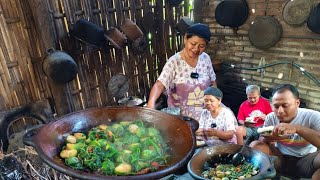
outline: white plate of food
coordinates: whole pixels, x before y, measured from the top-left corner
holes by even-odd
[[[255,118],[253,117],[248,117],[245,119],[245,123],[256,123]]]
[[[196,143],[197,148],[201,147],[206,146],[206,142],[202,140],[197,140]]]

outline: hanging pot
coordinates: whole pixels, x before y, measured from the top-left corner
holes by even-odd
[[[248,32],[249,40],[253,46],[254,46],[260,49],[267,49],[276,45],[276,44],[280,39],[282,35],[283,30],[281,25],[277,19],[271,16],[258,16],[254,22],[251,25]]]
[[[51,48],[47,50],[48,55],[46,57],[43,61],[42,67],[45,74],[48,77],[57,83],[63,84],[72,81],[76,76],[78,72],[78,67],[74,60],[71,56],[66,53],[62,51],[55,50]]]
[[[289,0],[286,4],[283,9],[283,18],[286,23],[290,25],[297,26],[303,25],[307,20],[309,17],[310,13],[312,9],[312,6],[309,0],[293,0],[295,1]]]
[[[315,7],[314,7],[307,22],[307,25],[309,29],[313,32],[318,33],[320,33],[320,3]]]
[[[245,0],[222,0],[217,6],[215,10],[215,18],[218,24],[222,26],[228,26],[232,28],[237,28],[244,24],[247,18],[249,13],[249,9],[248,5]]]

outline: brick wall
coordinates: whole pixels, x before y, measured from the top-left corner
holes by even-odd
[[[249,68],[258,66],[262,57],[264,57],[266,64],[270,64],[284,61],[293,62],[301,66],[320,82],[320,34],[314,33],[309,30],[306,23],[301,26],[294,27],[287,24],[283,19],[282,12],[287,0],[251,0],[247,0],[250,11],[248,18],[245,23],[238,29],[237,34],[230,28],[220,26],[216,21],[214,16],[216,7],[220,1],[218,0],[199,0],[195,2],[194,16],[196,22],[202,22],[207,23],[210,27],[213,37],[207,50],[207,52],[211,57],[217,73],[219,87],[227,84],[231,84],[235,86],[243,87],[247,84],[255,84],[260,85],[263,89],[270,88],[282,83],[289,83],[296,85],[301,95],[301,98],[308,108],[320,110],[320,86],[303,74],[301,71],[290,64],[285,64],[272,66],[265,69],[265,74],[262,76],[260,72],[251,70],[235,69],[226,70],[224,66],[220,69],[218,67],[221,62],[235,65],[239,67]],[[265,50],[258,49],[250,44],[248,37],[248,32],[251,22],[255,20],[258,15],[264,15],[266,11],[267,15],[273,16],[281,23],[283,30],[283,34],[280,40],[275,46]],[[310,0],[315,5],[320,2],[319,0]],[[251,11],[255,8],[255,14]],[[266,6],[268,1],[268,8]]]

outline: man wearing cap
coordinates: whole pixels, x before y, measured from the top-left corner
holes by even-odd
[[[180,114],[196,119],[198,122],[202,111],[202,107],[204,98],[204,90],[210,86],[216,86],[216,75],[213,69],[212,62],[208,54],[204,52],[210,40],[211,34],[209,27],[205,24],[197,23],[188,28],[186,33],[184,36],[184,48],[179,52],[178,52],[168,59],[159,77],[151,89],[147,106],[149,108],[155,108],[155,102],[164,90],[168,97],[167,100],[168,107],[176,107],[180,108]]]
[[[237,142],[235,133],[237,125],[237,121],[232,111],[228,108],[224,106],[221,106],[221,103],[223,95],[219,89],[215,87],[208,87],[204,92],[204,100],[205,108],[202,112],[199,123],[199,129],[196,131],[197,139],[205,141],[209,145],[217,145],[229,143],[236,144]]]
[[[237,129],[237,138],[238,144],[243,144],[243,137],[245,136],[248,142],[247,141],[248,145],[251,141],[256,140],[259,138],[259,133],[257,132],[257,128],[262,126],[264,122],[266,115],[273,111],[272,110],[269,100],[266,99],[260,96],[260,87],[256,85],[248,85],[246,88],[247,100],[243,102],[240,106],[237,118],[239,123],[245,126],[239,126]]]

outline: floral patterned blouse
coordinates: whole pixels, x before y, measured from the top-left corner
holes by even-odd
[[[231,130],[235,132],[238,125],[237,126],[237,121],[233,113],[230,109],[226,107],[222,107],[222,108],[217,117],[215,118],[212,117],[210,111],[206,110],[206,109],[202,111],[201,117],[199,123],[199,128],[206,129],[207,129],[211,128],[211,124],[213,123],[217,124],[216,125],[215,129],[223,131],[227,131]],[[233,138],[229,140],[226,142],[216,139],[210,140],[216,142],[209,142],[209,144],[213,144],[215,145],[227,143],[231,143],[236,144],[237,142],[235,133],[234,132]]]
[[[161,83],[165,86],[168,97],[168,107],[179,107],[180,109],[181,115],[183,115],[194,118],[195,120],[199,121],[201,113],[203,109],[204,95],[204,90],[211,85],[212,82],[216,80],[216,75],[213,69],[212,63],[210,58],[208,54],[203,52],[198,58],[198,61],[196,67],[192,67],[183,60],[179,53],[177,53],[168,59],[158,79]],[[198,73],[199,77],[195,79],[190,77],[191,73]]]

